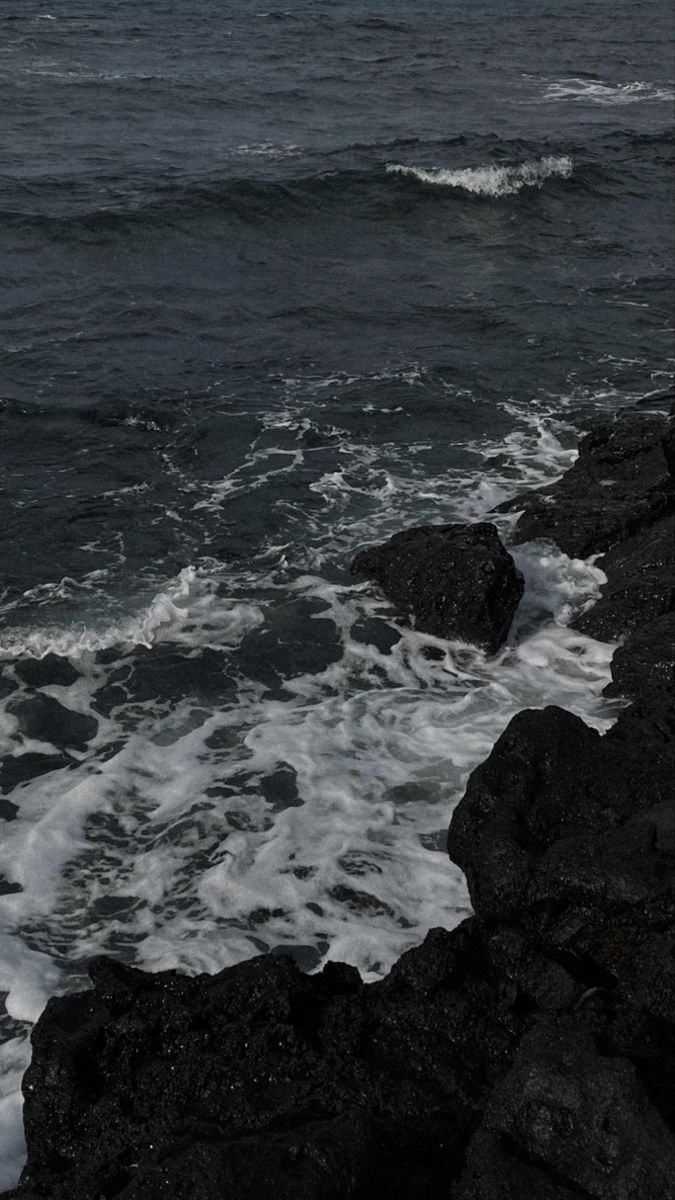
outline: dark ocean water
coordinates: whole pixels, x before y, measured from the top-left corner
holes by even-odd
[[[4,0],[0,12],[0,308],[0,557],[0,992],[7,995],[0,1060],[0,1182],[12,1182],[21,1153],[17,1091],[31,1025],[51,991],[80,985],[87,957],[102,950],[152,968],[216,969],[257,952],[289,949],[310,970],[329,957],[349,959],[372,979],[435,924],[454,924],[469,908],[462,878],[443,853],[443,829],[466,778],[519,707],[560,701],[601,727],[616,715],[601,695],[611,650],[571,632],[567,621],[597,590],[598,570],[537,545],[517,551],[529,590],[507,648],[495,659],[415,633],[347,569],[354,550],[409,523],[479,517],[515,488],[551,479],[569,464],[583,423],[667,387],[672,379],[673,149],[672,9],[669,0],[532,0],[369,4],[305,0],[271,11],[252,1]]]

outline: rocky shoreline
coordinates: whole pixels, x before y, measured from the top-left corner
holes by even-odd
[[[473,775],[449,825],[448,852],[466,873],[475,915],[450,932],[436,928],[378,983],[365,985],[353,967],[332,963],[310,977],[284,957],[262,956],[213,975],[148,974],[103,958],[91,963],[92,990],[51,1000],[33,1032],[33,1058],[24,1080],[28,1163],[11,1200],[319,1200],[675,1200],[675,491],[675,420],[659,397],[652,408],[627,411],[593,429],[580,443],[578,462],[555,485],[508,502],[519,512],[515,541],[545,538],[575,557],[596,554],[608,579],[598,603],[576,620],[577,629],[608,640],[625,639],[613,657],[611,693],[632,701],[604,736],[555,706],[518,713]],[[380,548],[356,563],[412,609],[416,576]],[[521,583],[506,564],[507,592],[491,572],[490,628],[476,639],[496,648]],[[440,554],[459,554],[455,533],[439,548],[438,537],[453,526],[422,531],[432,570]],[[442,586],[429,618],[435,627],[458,616]],[[485,525],[475,527],[492,566],[502,555]]]

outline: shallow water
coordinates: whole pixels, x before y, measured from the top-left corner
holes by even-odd
[[[2,246],[0,453],[3,474],[0,600],[0,991],[7,995],[0,1054],[0,1183],[14,1182],[22,1154],[18,1084],[28,1053],[27,1032],[52,992],[82,985],[89,956],[104,951],[152,969],[214,970],[259,952],[290,951],[307,970],[343,958],[374,979],[433,925],[452,926],[470,910],[463,878],[444,853],[445,828],[468,775],[520,707],[558,702],[603,729],[617,712],[602,696],[612,649],[570,631],[568,620],[598,592],[599,570],[536,544],[516,550],[528,589],[507,645],[496,658],[417,633],[347,568],[355,550],[410,523],[480,518],[511,492],[553,479],[573,461],[579,428],[669,384],[672,377],[672,69],[668,58],[671,10],[665,3],[461,4],[390,4],[385,14],[359,2],[304,0],[285,11],[241,3],[87,3],[49,8],[29,0],[2,22],[0,89],[8,150],[0,183]],[[21,719],[20,699],[41,695],[80,715],[61,723]],[[498,518],[507,540],[513,517]]]

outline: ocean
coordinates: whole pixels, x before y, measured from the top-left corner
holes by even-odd
[[[673,383],[673,15],[669,0],[392,0],[380,9],[358,0],[303,0],[269,11],[256,0],[21,0],[3,0],[0,16],[0,290],[0,824],[0,1186],[15,1183],[23,1157],[20,1081],[29,1057],[29,1030],[51,994],[83,987],[88,958],[102,952],[146,968],[211,972],[259,953],[290,953],[307,971],[339,958],[376,980],[433,926],[453,927],[470,911],[464,879],[445,854],[446,824],[469,776],[518,709],[557,702],[602,730],[616,718],[617,705],[602,697],[612,648],[576,633],[568,623],[599,591],[600,569],[538,543],[514,549],[527,591],[505,648],[496,656],[419,633],[348,568],[355,551],[412,524],[484,519],[503,498],[554,479],[574,460],[580,429]],[[514,516],[495,519],[507,543]]]

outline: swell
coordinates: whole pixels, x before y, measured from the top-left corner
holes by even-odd
[[[580,146],[572,143],[536,146],[519,139],[504,142],[494,135],[423,142],[417,139],[398,139],[377,144],[359,143],[321,155],[321,169],[279,178],[235,177],[163,180],[135,173],[117,179],[93,177],[76,181],[67,177],[46,177],[38,184],[8,179],[0,190],[0,214],[6,229],[68,240],[75,237],[100,239],[125,230],[163,228],[172,221],[188,221],[203,217],[248,224],[317,218],[322,213],[335,214],[340,211],[375,220],[409,208],[410,203],[498,203],[505,197],[526,202],[536,191],[568,188],[591,195],[630,185],[634,171],[642,162],[657,168],[672,162],[673,148],[669,133],[615,131]],[[110,201],[101,205],[101,192],[110,194]]]

